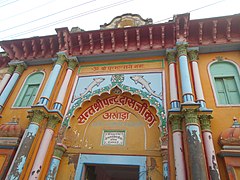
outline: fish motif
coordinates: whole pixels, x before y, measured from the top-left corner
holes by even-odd
[[[156,94],[154,90],[152,90],[152,88],[150,86],[151,83],[144,79],[144,76],[141,76],[136,75],[129,77],[136,83],[134,84],[138,84],[138,83],[142,85],[142,88],[147,90],[151,95],[156,97],[162,100],[162,93],[159,94],[161,95]]]
[[[85,88],[85,93],[84,91],[81,95],[80,93],[80,96],[74,99],[74,101],[77,99],[82,98],[87,94],[90,92],[92,92],[92,91],[95,86],[99,86],[105,79],[106,78],[93,78],[93,81],[88,85],[89,86]]]

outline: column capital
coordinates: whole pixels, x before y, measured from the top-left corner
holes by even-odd
[[[168,118],[169,118],[171,124],[172,130],[172,132],[178,131],[182,131],[182,125],[181,127],[182,122],[181,124],[183,116],[180,114],[170,114]]]
[[[201,114],[203,115],[198,115],[199,118],[202,131],[211,131],[211,119],[213,118],[212,115],[208,114],[203,114],[205,115]]]
[[[190,61],[196,61],[200,58],[198,58],[199,48],[197,47],[195,48],[188,48],[188,54]]]
[[[198,113],[197,109],[183,109],[182,112],[184,113],[184,117],[185,119],[186,125],[192,124],[199,125],[198,117],[197,116],[197,111]]]
[[[173,49],[168,49],[167,48],[166,53],[168,64],[175,63],[176,61],[176,51]]]
[[[177,53],[178,57],[183,56],[187,56],[187,51],[188,43],[184,41],[182,42],[183,41],[178,41],[176,44],[177,49]]]
[[[17,73],[21,75],[23,72],[27,67],[25,63],[23,62],[16,65],[15,73]]]
[[[168,149],[161,149],[161,154],[163,162],[168,162]]]
[[[74,70],[77,65],[78,65],[78,61],[76,57],[73,57],[69,58],[67,62],[68,64],[68,69]]]
[[[67,148],[64,144],[60,143],[57,143],[55,146],[53,156],[57,158],[61,159],[62,156],[67,149]]]
[[[30,111],[28,111],[28,114],[27,119],[28,117],[30,121],[37,124],[40,124],[43,119],[47,117],[47,116],[43,110],[39,109],[34,109]]]
[[[60,118],[56,115],[49,115],[48,118],[47,128],[53,129],[54,130],[56,126],[59,122],[61,122]]]
[[[7,73],[8,74],[12,75],[16,67],[16,65],[9,65],[9,67]]]
[[[56,64],[63,65],[64,62],[68,60],[67,54],[63,51],[62,52],[58,52],[57,55],[57,59]]]

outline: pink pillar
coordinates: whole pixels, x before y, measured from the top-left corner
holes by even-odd
[[[204,109],[206,109],[206,105],[202,88],[200,76],[198,65],[198,61],[197,63],[198,57],[198,48],[189,48],[188,55],[191,62],[192,70],[193,73],[194,87],[196,95],[197,102],[200,103],[200,107]]]
[[[213,142],[212,134],[210,128],[210,123],[211,115],[206,115],[200,115],[200,119],[202,132],[204,146],[206,154],[207,161],[209,174],[212,180],[219,180],[221,179],[220,176],[217,162],[216,155]]]
[[[10,66],[7,73],[5,74],[0,84],[0,95],[7,84],[13,73],[15,69],[15,66],[11,65]]]
[[[176,68],[176,63],[175,56],[176,52],[173,50],[168,50],[167,53],[167,57],[169,66],[169,70],[170,86],[170,95],[171,105],[171,109],[175,109],[180,107],[180,105],[178,95],[177,85]]]
[[[65,76],[64,80],[62,84],[59,92],[55,103],[54,104],[54,109],[56,109],[60,110],[66,94],[68,85],[70,81],[70,79],[72,75],[72,73],[75,68],[77,64],[77,59],[75,58],[73,58],[68,60],[68,67],[67,72]]]
[[[52,139],[52,137],[54,133],[54,129],[56,125],[59,121],[59,120],[56,116],[52,115],[49,118],[47,128],[44,133],[44,135],[39,148],[38,151],[38,152],[33,165],[29,178],[29,180],[34,180],[38,179],[41,172],[42,168],[48,148]]]
[[[181,119],[181,115],[179,114],[170,114],[169,117],[170,123],[171,121],[173,136],[173,140],[174,154],[175,168],[176,180],[183,180],[187,179],[186,176],[186,170],[185,165],[184,152],[182,134]]]

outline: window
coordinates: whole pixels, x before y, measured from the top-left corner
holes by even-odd
[[[39,73],[35,73],[29,76],[28,77],[25,82],[14,104],[14,107],[28,107],[32,105],[36,97],[38,90],[43,78],[44,74],[41,72],[37,72]]]
[[[237,68],[234,64],[229,62],[230,61],[220,61],[213,63],[210,67],[210,71],[214,88],[216,98],[219,105],[233,105],[240,104],[240,82],[239,73]]]

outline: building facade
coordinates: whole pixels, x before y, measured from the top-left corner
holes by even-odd
[[[70,31],[66,28],[58,28],[55,35],[5,41],[0,42],[1,47],[5,50],[0,57],[1,70],[0,95],[0,108],[1,112],[0,127],[0,179],[78,179],[131,180],[138,179],[142,180],[173,179],[181,180],[188,179],[210,179],[214,180],[225,179],[236,180],[240,178],[240,125],[238,121],[240,117],[240,78],[239,74],[240,54],[240,14],[234,15],[204,19],[190,20],[190,14],[182,14],[174,16],[169,22],[158,24],[153,24],[151,19],[144,19],[135,14],[124,14],[113,19],[110,23],[100,26],[100,30],[86,31],[76,27]]]

